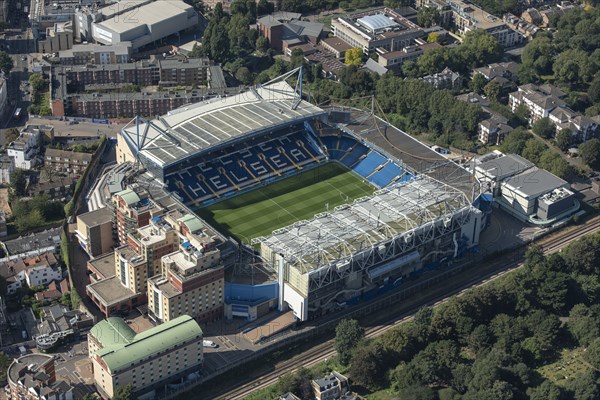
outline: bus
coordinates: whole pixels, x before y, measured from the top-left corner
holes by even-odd
[[[22,112],[21,108],[17,108],[14,113],[13,119],[14,118],[15,120],[19,120],[21,116],[21,110]]]

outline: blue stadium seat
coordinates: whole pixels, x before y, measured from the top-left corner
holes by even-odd
[[[386,163],[384,167],[369,177],[369,181],[373,183],[379,187],[385,187],[391,183],[394,179],[402,174],[404,170],[393,162],[390,161]]]
[[[386,158],[377,152],[375,151],[370,151],[365,158],[356,164],[353,168],[355,172],[364,177],[368,176],[374,172],[376,168],[386,162]]]

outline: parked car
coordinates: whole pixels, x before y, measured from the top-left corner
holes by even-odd
[[[212,341],[208,340],[207,340],[203,340],[203,346],[205,347],[216,348],[219,346]]]

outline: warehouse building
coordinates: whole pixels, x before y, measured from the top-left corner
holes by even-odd
[[[190,380],[197,379],[203,362],[203,333],[197,322],[192,318],[186,315],[137,334],[122,318],[112,317],[102,321],[93,327],[88,336],[88,347],[91,360],[96,388],[103,398],[112,398],[117,387],[131,384],[136,395],[150,394],[170,383],[182,383],[182,378]]]
[[[131,42],[134,50],[195,26],[198,22],[198,15],[192,6],[178,0],[172,1],[159,0],[145,4],[142,4],[119,10],[115,13],[115,5],[110,5],[100,10],[102,17],[100,21],[91,23],[92,38],[96,42],[109,45],[127,41]]]

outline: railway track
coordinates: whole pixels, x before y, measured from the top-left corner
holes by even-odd
[[[337,353],[333,350],[334,340],[328,340],[299,355],[279,363],[274,370],[250,382],[242,384],[223,394],[216,397],[221,400],[240,400],[253,392],[267,387],[276,383],[279,377],[286,373],[295,371],[300,367],[311,367],[332,357]],[[462,294],[471,288],[483,285],[521,267],[523,263],[519,260],[508,262],[494,262],[490,264],[491,271],[468,280],[462,281],[460,285],[413,308],[396,313],[378,325],[365,330],[365,336],[369,338],[378,337],[393,327],[412,319],[412,315],[421,307],[429,305],[437,306],[448,301],[451,297]],[[545,254],[551,254],[559,251],[569,244],[585,235],[600,231],[600,216],[587,221],[584,225],[565,229],[541,239],[536,243],[541,246]]]

